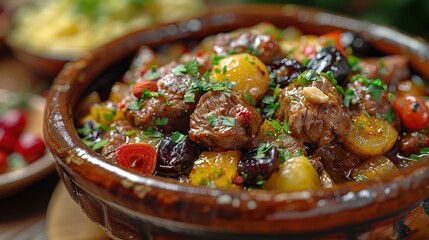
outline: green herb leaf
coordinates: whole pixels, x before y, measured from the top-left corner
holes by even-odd
[[[418,161],[419,160],[421,160],[421,156],[419,155],[411,154],[409,157],[410,159]]]
[[[208,123],[210,127],[214,127],[217,126],[218,122],[218,117],[213,115],[211,115],[207,117]]]
[[[166,117],[160,117],[156,118],[154,125],[155,124],[157,126],[164,126],[168,124],[168,118]]]
[[[178,143],[179,143],[183,141],[187,138],[187,135],[185,135],[177,131],[173,132],[172,131],[171,139],[173,142]]]
[[[362,174],[359,174],[355,176],[354,179],[357,183],[358,182],[369,180],[370,179],[366,176]]]
[[[104,139],[94,144],[95,145],[91,148],[95,151],[100,149],[106,145],[109,141],[108,137],[107,139]]]
[[[391,108],[385,113],[384,117],[388,122],[393,123],[394,120],[396,116],[396,111],[392,108]]]
[[[131,110],[136,111],[140,110],[142,106],[142,101],[143,103],[142,99],[139,99],[135,102],[131,102],[133,103],[128,104],[127,109]]]
[[[222,120],[222,124],[223,126],[234,127],[235,125],[235,118],[231,117],[224,116]]]
[[[270,150],[273,147],[270,144],[266,143],[261,143],[258,147],[256,156],[254,157],[257,159],[261,159],[265,157],[266,152]]]
[[[195,78],[198,76],[199,70],[199,65],[197,60],[195,58],[194,60],[186,62],[184,66],[186,70],[186,72]]]
[[[157,70],[157,66],[152,66],[150,70],[146,73],[148,75],[146,76],[148,80],[153,80],[157,79],[161,77],[161,73]]]
[[[178,65],[172,69],[172,72],[175,76],[180,77],[184,76],[186,73],[186,69],[184,64],[179,64],[181,65]]]

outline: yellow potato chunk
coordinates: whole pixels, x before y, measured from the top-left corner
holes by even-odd
[[[353,179],[357,181],[367,180],[371,179],[375,179],[378,176],[384,175],[398,171],[398,169],[396,165],[386,157],[382,155],[378,155],[369,159],[362,163],[353,170],[352,175]]]
[[[122,101],[129,93],[130,92],[129,88],[130,89],[129,85],[122,82],[117,82],[112,86],[110,95],[108,100],[112,102],[118,103]]]
[[[299,191],[311,189],[322,188],[321,182],[319,177],[315,169],[307,157],[303,156],[298,156],[287,160],[284,164],[280,166],[278,171],[274,172],[267,181],[265,187],[266,189],[283,191],[288,192]]]
[[[245,98],[250,97],[258,102],[269,88],[269,74],[266,66],[261,60],[254,56],[247,53],[242,53],[225,57],[219,61],[219,64],[213,66],[211,73],[212,79],[219,82],[224,82],[226,81],[234,83],[235,85],[233,90],[243,94]]]
[[[229,150],[231,151],[219,152],[202,152],[199,157],[194,163],[192,170],[189,176],[190,183],[194,186],[207,186],[215,188],[228,188],[232,186],[232,181],[237,173],[236,169],[239,161],[241,157],[241,152],[238,150]]]
[[[389,151],[397,140],[398,133],[395,129],[390,123],[385,120],[378,118],[374,117],[370,117],[364,114],[362,114],[353,118],[349,134],[343,144],[346,149],[362,158],[368,158],[372,156],[381,155]]]
[[[117,111],[115,107],[113,106],[111,102],[107,102],[105,103],[101,103],[92,105],[90,109],[90,118],[100,123],[104,124],[108,126],[113,122],[119,120],[124,119],[124,115],[122,111]]]

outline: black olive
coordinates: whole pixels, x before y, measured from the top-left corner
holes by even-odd
[[[261,187],[265,182],[277,168],[279,164],[279,160],[280,156],[279,151],[274,147],[266,145],[267,150],[262,153],[261,154],[260,147],[252,150],[248,151],[245,155],[239,162],[237,168],[239,175],[243,177],[243,185],[250,187]]]
[[[306,70],[306,68],[301,65],[297,60],[285,58],[280,60],[275,61],[267,66],[268,70],[270,74],[270,78],[274,80],[276,84],[281,84],[279,85],[283,88],[288,85],[289,85],[291,81],[295,78],[297,78],[300,74]]]
[[[370,55],[373,50],[371,44],[359,35],[353,32],[345,32],[341,34],[340,39],[341,45],[345,48],[350,48],[352,51],[353,55],[360,57],[366,56]]]
[[[192,141],[187,136],[185,139],[178,141],[172,139],[172,134],[169,133],[164,135],[159,144],[157,156],[157,161],[156,174],[162,176],[166,177],[177,178],[182,175],[188,175],[192,168],[194,162],[197,158],[199,153],[196,147]]]
[[[314,70],[318,73],[325,72],[332,72],[334,77],[338,82],[340,84],[344,81],[351,71],[351,69],[346,58],[342,53],[333,47],[329,47],[324,49],[317,53],[315,57],[308,62],[307,67]]]

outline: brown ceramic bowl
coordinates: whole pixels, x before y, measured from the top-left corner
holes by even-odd
[[[429,47],[427,43],[383,26],[372,24],[317,10],[288,5],[246,5],[213,10],[205,16],[197,19],[151,28],[137,32],[103,46],[89,55],[65,67],[55,81],[49,94],[44,132],[46,141],[57,161],[57,168],[71,195],[90,219],[98,223],[113,239],[170,239],[175,237],[179,239],[287,239],[294,238],[377,239],[397,239],[421,228],[429,221],[427,201],[423,202],[429,195],[429,161],[423,160],[408,168],[401,169],[400,173],[365,182],[345,184],[333,189],[287,193],[259,190],[250,191],[238,190],[217,190],[180,184],[174,180],[153,176],[140,176],[106,162],[100,155],[86,147],[76,133],[73,114],[82,97],[93,90],[105,93],[110,89],[111,84],[125,72],[133,55],[141,45],[148,45],[155,48],[163,44],[180,40],[188,41],[199,39],[205,36],[238,28],[250,26],[263,21],[268,21],[280,27],[296,26],[305,33],[321,34],[334,29],[351,30],[360,33],[372,43],[376,49],[387,54],[404,54],[410,57],[413,70],[429,80]]]

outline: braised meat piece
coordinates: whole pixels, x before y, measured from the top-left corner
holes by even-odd
[[[351,118],[347,110],[342,103],[342,99],[334,86],[328,76],[316,74],[313,70],[303,72],[297,80],[287,87],[283,89],[279,97],[280,107],[274,116],[282,122],[287,121],[290,127],[289,129],[292,135],[308,144],[321,146],[330,142],[334,139],[339,142],[344,141],[349,131]],[[301,80],[304,80],[304,85]]]
[[[242,53],[247,52],[257,57],[266,64],[270,63],[281,58],[281,50],[277,41],[273,39],[270,35],[247,32],[238,34],[234,33],[228,33],[218,34],[215,39],[213,49],[215,53],[220,56],[226,56],[233,53]]]
[[[400,141],[400,151],[403,155],[408,157],[412,154],[420,155],[420,149],[423,148],[429,147],[429,137],[427,133],[424,133],[415,131],[413,132],[408,132]]]
[[[398,116],[394,114],[392,106],[389,102],[389,95],[386,89],[383,89],[381,82],[377,83],[378,80],[371,80],[361,77],[352,78],[351,82],[347,84],[347,91],[348,93],[346,97],[345,104],[349,108],[351,116],[357,116],[365,113],[376,117],[388,120],[398,130],[400,130],[400,120]],[[387,88],[385,85],[384,88]]]
[[[179,64],[173,62],[164,66],[159,69],[160,77],[157,82],[158,94],[144,99],[138,99],[131,94],[123,102],[126,107],[125,115],[132,123],[145,129],[152,127],[159,129],[165,132],[170,132],[174,131],[187,132],[189,128],[189,116],[194,110],[200,94],[195,93],[195,102],[184,102],[184,96],[186,91],[192,83],[193,79],[189,74],[185,74],[182,76],[175,75],[171,70]]]
[[[380,58],[364,58],[359,61],[358,66],[360,74],[365,77],[369,79],[381,79],[383,83],[390,85],[394,85],[398,83],[398,81],[409,78],[410,74],[410,70],[408,66],[409,60],[407,57],[398,55],[394,56],[388,56]]]
[[[351,153],[346,150],[341,146],[335,143],[330,143],[316,149],[314,156],[320,156],[321,162],[323,163],[323,167],[329,175],[333,179],[335,183],[339,183],[344,182],[351,180],[351,176],[350,176],[352,169],[360,163],[359,158],[355,155]]]
[[[190,118],[190,129],[188,134],[191,140],[202,146],[209,148],[216,151],[220,151],[232,149],[239,149],[255,137],[261,124],[261,118],[254,107],[244,100],[241,94],[234,92],[213,91],[213,90],[204,94],[201,98],[195,110]]]

